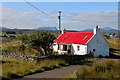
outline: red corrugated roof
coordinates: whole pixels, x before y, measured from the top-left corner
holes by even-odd
[[[55,40],[54,41],[54,42],[64,44],[80,44],[85,45],[91,38],[94,34],[93,32],[65,32],[65,33],[61,35]]]

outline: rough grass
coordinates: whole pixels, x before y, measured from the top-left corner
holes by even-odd
[[[107,78],[111,79],[116,78],[120,78],[120,62],[118,61],[108,60],[106,61],[95,63],[91,66],[83,66],[79,69],[81,70],[77,72],[68,76],[68,78],[76,78],[78,80],[86,78]]]
[[[110,51],[112,54],[120,56],[120,39],[112,38],[107,40],[109,44],[110,50]]]
[[[109,47],[112,48],[119,49],[120,44],[119,43],[120,39],[115,38],[112,38],[107,40],[109,43]]]
[[[3,57],[3,59],[1,59],[5,62],[1,65],[0,64],[0,68],[2,65],[2,77],[5,78],[9,79],[13,78],[17,78],[22,76],[34,73],[43,71],[48,70],[49,70],[62,66],[60,65],[64,66],[62,65],[67,65],[67,63],[60,59],[55,59],[57,60],[52,59],[39,61],[40,62],[34,61],[24,61],[21,59],[11,58]]]
[[[17,41],[13,41],[2,44],[0,44],[0,50],[8,52],[17,53],[23,53],[23,51],[20,47],[20,45],[23,43],[19,40],[15,40]],[[35,56],[38,52],[38,51],[34,49],[29,47],[26,45],[25,44],[24,54],[27,55]]]

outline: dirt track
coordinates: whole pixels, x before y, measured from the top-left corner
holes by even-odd
[[[25,76],[21,79],[34,78],[64,78],[64,77],[77,71],[81,69],[79,68],[83,65],[71,65],[69,66],[63,67],[56,69],[48,71],[42,72],[43,73],[38,73],[26,76]],[[92,63],[99,62],[101,62],[105,60],[113,60],[120,61],[120,59],[98,59],[100,60],[96,60]],[[87,63],[86,65],[88,65]]]
[[[48,71],[42,72],[43,73],[38,73],[31,75],[29,75],[22,78],[63,78],[67,75],[75,72],[79,70],[81,65],[71,65],[69,66],[63,67],[61,68]]]

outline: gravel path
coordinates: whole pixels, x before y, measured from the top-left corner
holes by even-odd
[[[68,75],[73,73],[79,70],[81,65],[71,65],[69,66],[63,67],[56,69],[48,71],[42,72],[43,73],[38,73],[31,75],[25,76],[22,78],[63,78]]]

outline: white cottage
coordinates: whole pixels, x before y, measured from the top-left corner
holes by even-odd
[[[100,55],[105,56],[109,56],[109,47],[108,43],[105,38],[101,35],[100,30],[97,26],[93,31],[94,32],[66,32],[62,34],[56,39],[54,40],[53,49],[53,50],[58,52],[60,54],[67,54],[65,53],[69,54],[80,55],[92,54],[94,56],[98,56]]]

